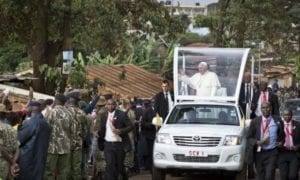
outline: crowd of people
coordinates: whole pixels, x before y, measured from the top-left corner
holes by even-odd
[[[250,177],[256,176],[256,179],[263,180],[275,180],[275,171],[278,166],[280,173],[280,180],[294,180],[298,179],[299,162],[298,154],[300,150],[300,124],[293,119],[293,110],[288,108],[283,109],[280,114],[280,105],[289,98],[299,98],[298,91],[292,88],[286,89],[280,88],[276,80],[272,85],[265,81],[261,81],[260,84],[251,84],[251,73],[245,71],[240,91],[239,104],[243,113],[251,119],[250,125],[247,135],[246,161],[249,166],[248,172],[251,174]],[[254,174],[254,166],[256,170]]]
[[[9,99],[8,91],[3,91],[0,98],[0,179],[67,179],[84,179],[125,180],[137,174],[142,170],[152,171],[152,153],[156,133],[159,127],[153,123],[153,118],[160,117],[164,120],[174,104],[174,95],[167,80],[161,82],[162,91],[156,94],[151,101],[133,98],[125,98],[121,99],[109,92],[104,92],[99,88],[97,94],[87,103],[79,90],[74,90],[63,93],[57,93],[53,99],[33,99],[33,90],[30,89],[26,106],[21,111],[12,112],[12,104]],[[262,81],[259,85],[250,83],[251,77],[250,72],[245,72],[240,91],[239,104],[243,113],[252,112],[248,115],[252,118],[248,134],[247,160],[249,165],[255,164],[258,179],[274,179],[275,165],[278,160],[282,179],[295,179],[298,169],[298,162],[297,154],[300,150],[300,140],[298,136],[299,124],[292,119],[292,110],[285,109],[282,117],[283,121],[279,115],[279,107],[281,103],[290,98],[299,97],[299,91],[292,88],[288,89],[280,88],[276,82],[271,86]],[[199,63],[199,71],[208,67],[205,63]],[[179,80],[188,80],[183,71]]]
[[[127,98],[119,99],[110,92],[98,89],[98,94],[93,97],[89,103],[85,102],[80,91],[74,90],[64,93],[57,93],[53,99],[33,99],[33,89],[29,91],[28,102],[23,109],[17,112],[12,112],[12,104],[9,99],[9,93],[3,91],[1,96],[0,115],[0,179],[15,179],[19,180],[38,179],[49,179],[78,180],[84,179],[125,180],[129,177],[138,174],[141,170],[152,171],[152,153],[155,137],[158,127],[151,122],[156,115],[165,118],[172,106],[174,101],[173,92],[169,91],[169,83],[166,79],[162,83],[162,92],[158,93],[152,100],[145,100],[133,98]]]

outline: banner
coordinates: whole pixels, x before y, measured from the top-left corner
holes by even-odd
[[[73,61],[73,51],[63,51],[63,58],[62,73],[64,75],[68,75],[70,73],[72,61]]]

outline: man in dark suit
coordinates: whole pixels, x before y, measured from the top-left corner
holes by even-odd
[[[100,150],[104,150],[104,155],[106,163],[106,167],[105,180],[127,180],[128,178],[124,164],[125,153],[131,151],[131,145],[130,140],[128,134],[132,129],[133,131],[133,126],[125,112],[120,110],[116,109],[116,103],[113,99],[109,99],[106,104],[108,112],[101,114],[101,122],[100,129],[98,132],[99,138],[98,143]]]
[[[174,95],[172,91],[170,91],[170,86],[168,80],[163,80],[162,83],[162,92],[158,92],[160,93],[156,94],[154,104],[154,112],[159,114],[159,116],[163,118],[164,121],[173,105],[174,101]]]
[[[247,70],[244,74],[243,79],[241,86],[239,98],[239,104],[241,108],[244,115],[246,116],[247,104],[248,104],[250,110],[252,98],[251,100],[251,93],[255,92],[250,89],[252,89],[251,80],[251,73],[248,71]]]
[[[263,102],[269,102],[272,108],[271,111],[271,115],[279,115],[279,104],[277,95],[272,92],[273,91],[268,91],[268,83],[266,82],[261,82],[260,87],[260,92],[258,93],[254,93],[253,95],[253,99],[252,104],[253,102],[252,110],[255,111],[255,115],[258,116],[259,116],[262,114],[261,110],[261,106]]]
[[[297,178],[299,166],[299,161],[298,156],[299,158],[300,142],[300,123],[294,120],[292,120],[292,111],[289,109],[285,109],[283,114],[284,120],[285,144],[284,142],[283,146],[280,149],[279,155],[279,159],[280,179],[283,180],[296,180]]]
[[[279,116],[275,116],[271,115],[271,106],[269,102],[263,102],[261,106],[262,116],[257,117],[251,121],[247,136],[247,145],[248,143],[247,152],[246,158],[249,164],[254,161],[256,168],[257,172],[258,180],[275,180],[275,175],[276,164],[278,153],[278,146],[283,145],[284,139],[283,123]]]
[[[152,120],[154,116],[155,118],[155,114],[151,106],[151,102],[149,101],[145,101],[144,104],[143,112],[141,122],[141,137],[142,135],[145,141],[144,145],[141,149],[145,150],[144,151],[143,155],[145,162],[144,161],[146,170],[151,170],[152,168],[152,164],[153,158],[152,160],[153,148],[156,132],[156,127],[152,124]]]

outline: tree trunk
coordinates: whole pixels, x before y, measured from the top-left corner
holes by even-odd
[[[63,42],[59,41],[55,43],[49,42],[48,43],[46,54],[46,62],[48,66],[53,67],[57,67],[56,60],[57,55],[58,55],[61,50],[61,47],[62,43]],[[57,85],[53,82],[48,82],[48,81],[46,82],[47,86],[45,89],[45,93],[48,94],[54,95],[55,93],[56,88],[57,90]]]
[[[224,19],[226,15],[227,8],[229,4],[230,0],[220,0],[219,3],[219,8],[220,10],[219,15],[217,31],[215,45],[217,47],[223,47],[224,43],[223,36],[224,32],[224,28],[225,24]]]
[[[38,17],[36,21],[37,27],[34,32],[36,36],[35,40],[29,45],[28,49],[32,59],[33,65],[33,76],[37,78],[39,79],[33,81],[33,89],[36,91],[41,92],[45,92],[45,80],[41,73],[39,69],[40,65],[45,64],[46,62],[45,54],[47,42],[47,15],[44,1],[39,3],[38,2],[37,9]]]
[[[57,50],[59,46],[55,45],[58,47],[52,47],[46,44],[39,44],[33,46],[37,48],[32,48],[30,52],[31,57],[33,62],[33,76],[39,79],[37,79],[33,81],[33,89],[37,92],[45,93],[51,95],[55,94],[56,85],[54,82],[50,82],[46,80],[44,75],[42,75],[39,69],[40,65],[46,64],[51,67],[55,67],[55,60],[57,55],[59,51]],[[44,51],[44,53],[40,52]]]
[[[244,20],[242,21],[238,24],[237,30],[236,45],[237,47],[242,48],[244,45],[244,41],[246,29],[246,18],[244,17],[240,17]]]
[[[245,34],[247,28],[246,25],[246,21],[247,19],[243,13],[241,12],[240,16],[241,20],[239,22],[237,26],[237,33],[236,42],[236,46],[241,48],[242,47],[244,46],[244,42]],[[239,5],[239,8],[242,9],[243,9],[245,2],[246,1],[242,0]]]
[[[63,38],[64,36],[63,43],[63,51],[67,51],[72,50],[72,41],[71,24],[71,15],[72,13],[71,8],[72,4],[72,0],[65,0],[64,3],[65,6],[68,7],[65,12],[64,15],[64,21]],[[62,82],[60,85],[59,91],[62,93],[65,91],[66,84],[68,77],[68,75],[62,75]]]
[[[54,95],[56,88],[57,90],[57,85],[53,82],[46,81],[44,75],[42,75],[39,69],[41,65],[46,64],[50,67],[62,66],[62,62],[58,62],[59,64],[56,63],[56,58],[58,54],[63,52],[60,50],[72,50],[71,22],[71,4],[72,0],[65,0],[64,3],[65,6],[69,8],[65,11],[64,17],[63,40],[54,42],[49,41],[48,36],[48,12],[50,8],[50,0],[44,0],[38,4],[38,17],[36,22],[37,26],[34,32],[35,34],[35,40],[29,44],[27,46],[33,62],[33,76],[39,79],[33,81],[33,87],[35,91],[49,94]],[[64,89],[66,83],[67,77],[63,77],[63,81],[62,85],[59,89]]]

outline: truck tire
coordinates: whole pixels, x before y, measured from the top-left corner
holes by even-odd
[[[152,172],[152,180],[166,180],[166,173],[161,169],[155,168],[153,165]]]
[[[243,169],[241,171],[237,172],[234,178],[234,180],[247,180],[248,179],[247,172],[247,166],[248,165],[244,164]]]

